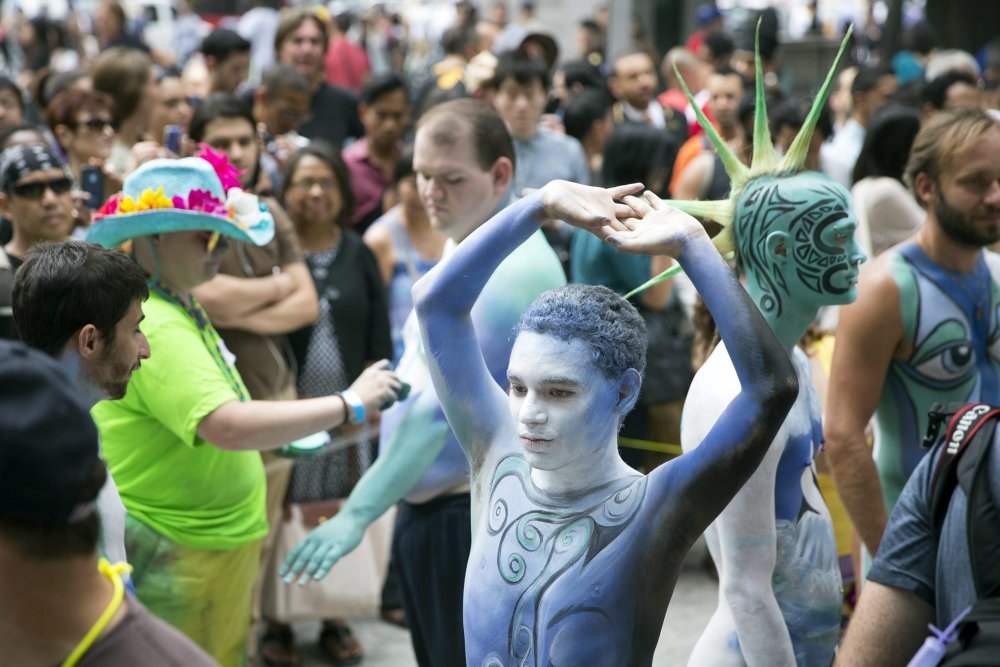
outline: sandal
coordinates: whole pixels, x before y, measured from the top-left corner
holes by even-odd
[[[289,625],[269,623],[258,645],[258,655],[268,667],[295,667],[300,664],[301,658],[295,643],[294,635]]]
[[[347,624],[339,619],[329,619],[323,621],[323,627],[319,639],[319,646],[335,667],[343,667],[360,664],[364,656],[363,648]]]

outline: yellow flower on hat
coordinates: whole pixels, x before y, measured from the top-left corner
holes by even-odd
[[[125,195],[118,202],[116,212],[120,214],[125,214],[137,212],[137,205],[135,201],[132,197]]]
[[[160,186],[155,192],[150,189],[143,190],[137,203],[137,210],[148,210],[166,208],[173,208],[173,203],[171,199],[167,198],[164,194],[164,187]]]
[[[164,189],[162,185],[155,191],[148,189],[144,190],[137,201],[125,194],[118,203],[116,213],[121,214],[133,213],[141,211],[174,207],[172,201],[164,195]]]

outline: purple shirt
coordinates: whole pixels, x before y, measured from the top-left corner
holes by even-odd
[[[390,184],[389,179],[380,168],[371,161],[366,137],[361,138],[342,151],[342,156],[351,176],[352,185],[356,201],[356,208],[351,221],[352,225],[357,226],[367,219],[369,223],[381,210],[381,205],[383,194]]]

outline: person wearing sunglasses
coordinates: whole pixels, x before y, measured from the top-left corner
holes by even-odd
[[[46,108],[46,120],[76,182],[80,183],[81,169],[86,164],[101,166],[111,153],[118,127],[113,114],[114,103],[112,98],[106,94],[90,90],[71,88],[56,95]],[[95,208],[102,202],[94,202],[90,208]]]
[[[18,339],[17,331],[12,318],[12,300],[13,276],[22,263],[25,255],[32,245],[41,241],[57,241],[67,239],[73,228],[71,188],[72,182],[64,165],[45,143],[17,145],[0,152],[0,214],[12,227],[12,235],[9,241],[0,248],[0,338]]]
[[[15,145],[0,153],[0,211],[13,223],[13,238],[2,248],[13,270],[17,270],[29,248],[37,242],[66,240],[74,226],[72,213],[73,203],[71,192],[73,182],[66,166],[46,144]]]

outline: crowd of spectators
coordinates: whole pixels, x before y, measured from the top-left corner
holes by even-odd
[[[15,273],[38,245],[85,239],[94,214],[147,162],[192,156],[209,147],[239,171],[238,188],[258,196],[274,218],[275,239],[262,246],[237,241],[218,247],[219,275],[188,285],[222,341],[252,402],[338,396],[384,360],[400,361],[413,284],[447,254],[448,237],[436,222],[456,204],[434,200],[439,181],[459,192],[471,179],[446,163],[427,174],[414,159],[413,138],[418,119],[443,102],[468,98],[500,117],[513,143],[513,173],[493,173],[493,163],[477,165],[496,179],[511,178],[496,208],[508,205],[558,179],[607,187],[637,181],[665,199],[720,200],[730,193],[729,175],[697,119],[703,114],[742,162],[750,163],[756,90],[748,31],[728,24],[714,5],[701,8],[698,32],[660,57],[636,24],[632,43],[608,53],[607,8],[578,24],[577,53],[560,53],[551,27],[539,22],[529,1],[513,17],[502,0],[482,9],[463,1],[444,19],[422,17],[420,29],[405,16],[378,7],[366,15],[260,1],[226,27],[210,26],[181,0],[173,44],[151,43],[117,0],[100,0],[89,18],[71,14],[64,20],[16,15],[3,36],[0,99],[0,337],[18,338],[11,309]],[[976,110],[1000,120],[1000,40],[975,55],[938,46],[931,25],[916,24],[898,54],[881,54],[871,41],[855,44],[820,117],[804,164],[850,188],[859,244],[873,259],[920,231],[927,215],[905,174],[915,138],[942,111]],[[135,490],[142,481],[116,435],[136,403],[165,400],[168,389],[151,384],[182,379],[142,369],[149,379],[118,406],[94,410],[108,444],[106,455],[129,515],[125,528],[129,552],[153,559],[158,538],[192,548],[238,551],[247,575],[238,581],[254,599],[252,614],[223,649],[190,633],[217,661],[235,665],[253,620],[262,626],[260,652],[270,665],[297,664],[289,616],[261,596],[285,557],[278,534],[289,521],[288,505],[332,513],[377,458],[378,416],[328,430],[339,446],[300,461],[263,452],[266,481],[251,498],[267,507],[247,514],[243,525],[213,544],[213,519],[192,511],[162,520],[157,495]],[[681,274],[633,297],[650,330],[671,332],[668,344],[649,344],[650,365],[670,381],[650,382],[623,428],[623,456],[635,469],[648,470],[679,451],[680,411],[701,341],[711,340],[693,287]],[[569,281],[605,285],[621,295],[673,266],[673,259],[622,256],[589,235],[552,220],[543,229]],[[821,81],[784,85],[778,30],[769,30],[769,9],[760,35],[771,134],[779,155],[789,150]],[[365,654],[344,618],[322,614],[321,645],[334,664],[353,664]],[[271,450],[279,441],[237,447],[231,442],[241,416],[231,415],[225,425],[187,435],[203,448]],[[377,603],[387,621],[407,624],[393,566],[377,569],[388,581]],[[248,489],[258,482],[247,464],[242,476],[215,469],[211,483]],[[171,582],[139,582],[135,589],[154,613]],[[159,276],[157,254],[138,241],[132,251],[147,275]],[[152,358],[182,355],[162,329],[153,343]],[[837,313],[823,312],[819,324],[833,330]],[[19,369],[10,363],[0,369],[0,383]],[[185,434],[191,425],[167,422]],[[201,461],[220,466],[221,454]],[[217,562],[220,573],[236,561]],[[90,487],[104,484],[95,472]]]

